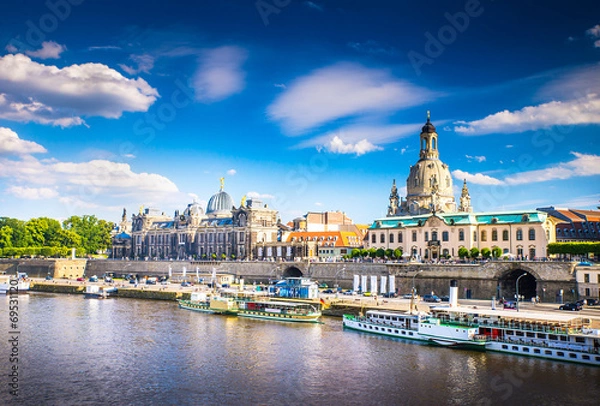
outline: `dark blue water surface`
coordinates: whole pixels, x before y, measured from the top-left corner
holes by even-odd
[[[292,324],[204,314],[179,309],[174,302],[126,299],[86,300],[82,296],[33,293],[19,296],[18,396],[10,395],[11,352],[8,298],[0,298],[0,357],[1,379],[0,404],[51,405],[336,405],[476,405],[499,404],[528,405],[597,405],[600,400],[600,368],[500,354],[446,349],[343,330],[340,319],[325,317],[322,324]]]

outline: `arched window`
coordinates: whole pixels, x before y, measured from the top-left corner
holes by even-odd
[[[465,237],[464,235],[464,231],[463,229],[459,229],[459,241],[464,241]]]
[[[394,243],[394,234],[390,234],[389,237],[389,241],[390,243]]]
[[[487,233],[486,231],[482,231],[481,234],[481,241],[487,241]]]
[[[497,230],[493,229],[495,230],[492,230],[492,241],[497,241],[498,239],[498,234]]]
[[[449,235],[448,231],[443,231],[442,234],[442,240],[446,242],[449,241]]]
[[[529,259],[531,260],[535,259],[536,255],[536,249],[534,247],[530,247],[529,250]]]
[[[374,245],[376,242],[376,235],[374,234],[373,233],[371,237],[371,241]]]
[[[385,243],[385,234],[381,233],[383,234],[380,234],[380,243],[383,243],[381,244]]]
[[[424,235],[425,237],[425,241],[429,241],[429,233],[426,231]]]
[[[434,151],[437,147],[437,141],[435,137],[432,137],[432,148]]]
[[[473,231],[473,241],[477,241],[477,231]]]
[[[403,234],[404,233],[400,232],[398,234],[398,242],[401,243],[403,242]]]
[[[535,230],[534,228],[530,228],[528,232],[528,237],[530,241],[535,240],[536,236],[535,235]]]
[[[437,231],[432,231],[432,240],[438,240],[438,235]]]
[[[503,230],[502,235],[502,240],[504,241],[508,241],[509,239],[509,231],[507,230]]]
[[[520,229],[517,229],[516,234],[516,240],[518,241],[522,241],[523,239],[523,233],[522,229],[518,228]]]

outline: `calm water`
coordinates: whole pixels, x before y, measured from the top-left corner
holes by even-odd
[[[19,396],[15,399],[8,393],[9,353],[8,299],[0,298],[1,354],[1,380],[0,404],[55,405],[94,405],[98,404],[131,405],[366,405],[503,404],[552,405],[556,404],[597,405],[600,398],[600,368],[595,368],[507,355],[445,349],[342,330],[341,319],[324,318],[324,324],[302,325],[209,315],[178,309],[175,303],[127,299],[87,300],[80,296],[31,293],[20,297]]]

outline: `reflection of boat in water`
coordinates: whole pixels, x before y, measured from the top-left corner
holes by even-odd
[[[27,274],[19,272],[17,278],[12,277],[8,276],[3,279],[0,284],[0,294],[23,293],[27,293],[30,289],[30,282]]]
[[[88,299],[91,298],[102,299],[107,298],[118,292],[116,287],[108,287],[93,285],[87,285],[84,294],[84,298]]]
[[[292,322],[317,322],[321,314],[320,306],[306,303],[294,303],[286,302],[265,300],[267,301],[251,301],[239,302],[239,308],[237,314],[240,317],[245,317]]]

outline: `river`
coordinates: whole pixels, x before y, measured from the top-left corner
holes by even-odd
[[[45,405],[350,405],[491,405],[499,404],[528,405],[597,405],[600,398],[600,368],[501,354],[447,349],[344,330],[340,319],[325,317],[322,324],[295,324],[211,315],[178,309],[174,302],[127,299],[87,300],[80,295],[32,293],[18,296],[18,326],[10,326],[9,298],[0,298],[2,337],[0,347],[1,388],[0,404]],[[11,394],[10,382],[18,386],[18,395]],[[16,364],[18,376],[16,383],[13,370]],[[17,342],[11,331],[17,327]]]

